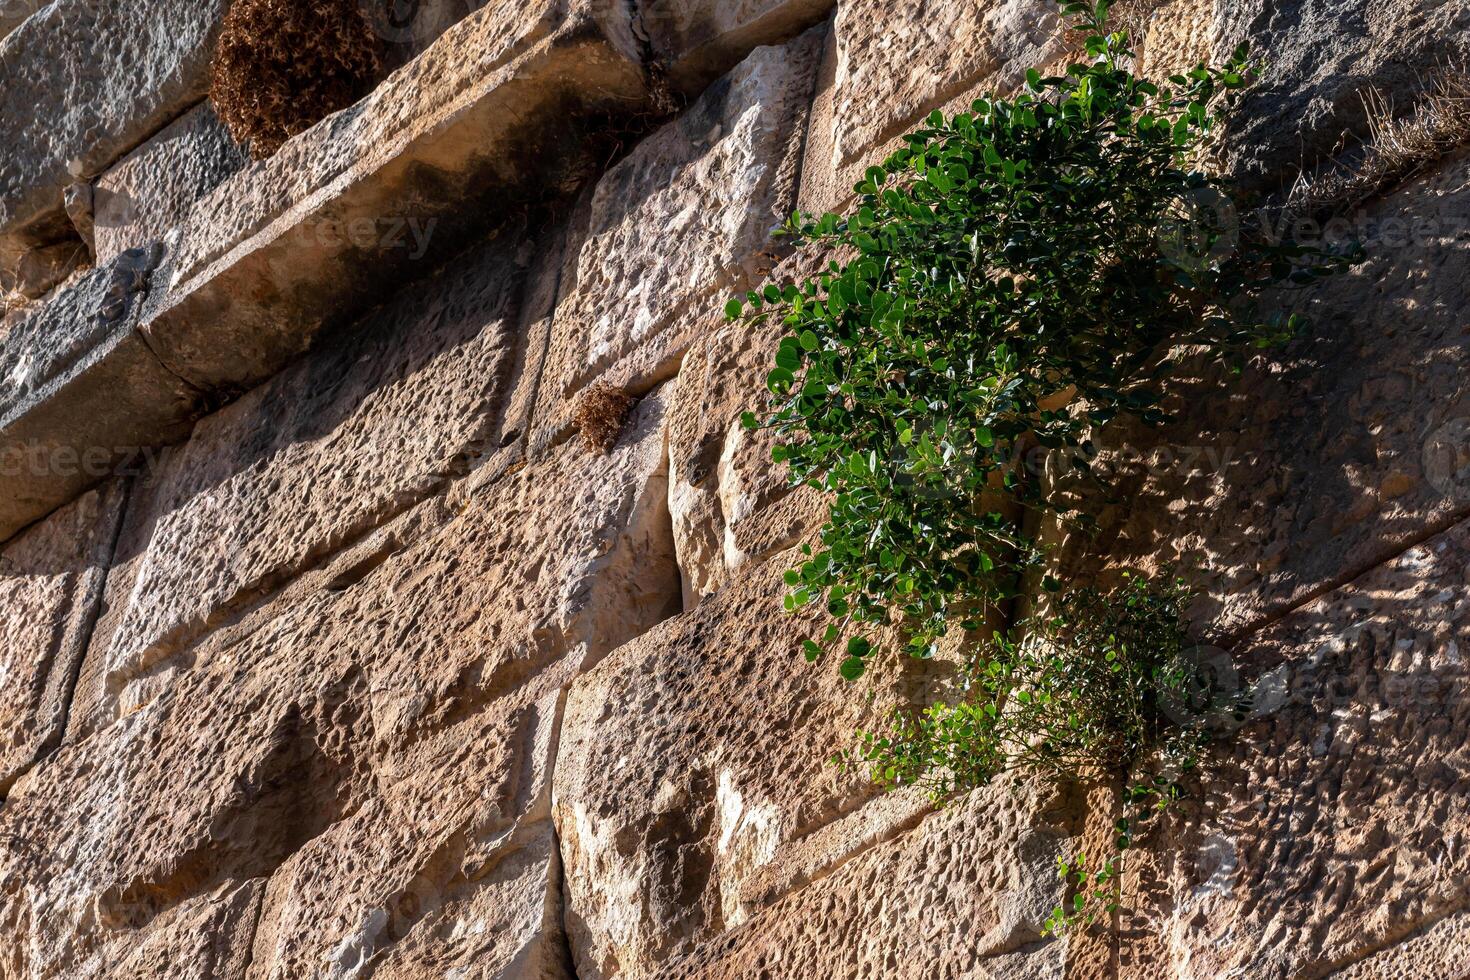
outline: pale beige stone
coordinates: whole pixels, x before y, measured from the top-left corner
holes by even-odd
[[[841,208],[852,196],[852,188],[867,167],[881,161],[902,137],[935,108],[955,110],[982,95],[1007,92],[1022,80],[1027,69],[1041,65],[1061,50],[1055,6],[1030,0],[987,0],[980,2],[857,0],[840,4],[827,52],[804,163],[800,201],[801,210],[818,213]]]
[[[1096,538],[1075,530],[1064,538],[1058,562],[1066,577],[1085,578],[1100,569],[1176,567],[1206,597],[1196,610],[1199,625],[1218,636],[1231,636],[1280,615],[1382,563],[1411,543],[1470,515],[1470,483],[1463,469],[1470,440],[1470,400],[1462,322],[1470,273],[1470,245],[1456,232],[1465,206],[1470,161],[1460,158],[1438,175],[1423,178],[1365,209],[1360,228],[1369,255],[1367,264],[1294,297],[1297,308],[1313,322],[1306,339],[1256,359],[1240,376],[1190,365],[1167,405],[1179,420],[1157,432],[1119,423],[1098,434],[1097,471],[1120,505],[1088,491],[1101,527]],[[1057,472],[1056,461],[1040,457],[1030,463],[1034,472]]]
[[[92,190],[91,213],[95,259],[103,265],[122,251],[162,239],[171,228],[186,217],[191,205],[247,164],[248,157],[243,148],[236,145],[207,102],[188,111],[101,175]]]
[[[644,107],[647,93],[625,6],[595,0],[518,2],[498,0],[464,18],[360,101],[290,140],[270,159],[252,164],[196,203],[178,230],[168,277],[169,296],[142,328],[166,364],[199,387],[230,391],[260,383],[309,346],[320,330],[342,324],[390,293],[397,282],[421,276],[473,237],[518,219],[525,196],[552,196],[583,180],[591,164],[585,117],[590,114],[632,112]]]
[[[173,0],[145,5],[112,3],[107,0],[59,0],[30,6],[35,12],[0,42],[0,145],[6,148],[0,160],[0,252],[17,246],[52,243],[69,231],[63,200],[64,189],[76,179],[91,179],[205,96],[212,44],[228,4],[223,0]],[[8,0],[9,8],[28,0]]]
[[[820,29],[783,46],[760,48],[697,100],[682,116],[650,136],[598,182],[578,251],[563,279],[541,384],[531,448],[538,450],[564,436],[581,392],[596,381],[638,393],[672,376],[689,344],[735,290],[746,289],[772,267],[770,233],[793,209],[799,156],[820,44]]]
[[[524,964],[557,962],[556,857],[550,846],[550,770],[556,751],[564,689],[577,672],[677,608],[678,590],[666,509],[664,406],[657,392],[646,399],[610,456],[590,455],[569,442],[544,462],[452,496],[459,517],[401,550],[382,554],[318,592],[291,596],[289,607],[258,619],[255,630],[211,638],[156,696],[127,706],[117,721],[62,749],[20,782],[0,811],[0,874],[17,900],[0,905],[0,931],[9,937],[7,976],[66,975],[127,943],[118,933],[151,929],[221,885],[265,879],[250,953],[250,977],[300,977],[377,964],[399,940],[421,931],[396,961],[406,971],[432,954],[422,943],[455,915],[493,915],[510,925],[467,949],[465,965],[501,963],[507,977]],[[559,534],[545,534],[544,520],[557,514]]]
[[[1070,857],[1077,813],[1068,802],[998,786],[973,793],[898,837],[863,850],[815,882],[671,964],[658,976],[707,979],[763,976],[778,980],[817,977],[961,978],[991,980],[1062,980],[1067,963],[1067,942],[1040,936],[1042,925],[1063,896],[1056,872],[1057,859]]]
[[[477,246],[441,275],[410,287],[326,349],[314,352],[261,387],[198,424],[189,442],[168,458],[129,521],[123,548],[140,555],[121,622],[112,637],[107,670],[115,686],[177,651],[213,626],[447,484],[488,453],[499,424],[518,338],[518,303],[529,247],[510,241]]]
[[[895,637],[883,633],[869,680],[857,686],[840,679],[833,659],[813,666],[800,656],[801,637],[821,632],[825,612],[781,613],[782,572],[797,556],[791,552],[743,571],[738,582],[622,648],[572,687],[556,772],[555,813],[567,878],[568,920],[579,976],[652,976],[661,964],[747,919],[803,879],[773,882],[763,869],[779,861],[809,879],[819,876],[889,828],[912,823],[912,812],[885,807],[870,820],[849,817],[878,792],[865,774],[832,765],[832,754],[850,746],[857,727],[878,728],[894,704],[907,703],[950,672],[948,664],[898,657]],[[837,845],[825,855],[800,854],[802,840],[847,817],[846,830],[823,838]]]
[[[1467,705],[1464,648],[1470,606],[1463,586],[1470,553],[1470,527],[1462,523],[1250,636],[1233,651],[1243,690],[1251,692],[1253,711],[1245,726],[1207,754],[1199,787],[1179,813],[1144,844],[1155,863],[1129,896],[1125,931],[1160,936],[1159,952],[1128,976],[1320,977],[1386,949],[1470,905],[1466,860],[1460,847],[1470,816],[1464,787],[1470,767],[1466,746]]]
[[[7,625],[0,637],[0,794],[4,794],[17,777],[61,743],[73,686],[99,604],[126,489],[116,482],[82,497],[32,527],[0,549],[0,609]]]
[[[764,378],[774,366],[775,353],[786,330],[777,319],[753,325],[714,314],[706,318],[707,326],[686,355],[672,388],[670,431],[670,507],[688,607],[720,588],[747,563],[788,547],[819,522],[822,507],[808,496],[795,510],[795,520],[772,520],[770,509],[792,493],[785,468],[771,463],[771,450],[778,440],[773,430],[746,431],[740,420],[747,411],[766,419],[769,410]],[[781,264],[771,275],[771,281],[784,284],[820,272],[825,263],[803,254]]]

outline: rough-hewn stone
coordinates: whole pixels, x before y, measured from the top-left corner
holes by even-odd
[[[1360,230],[1370,257],[1365,265],[1296,298],[1313,325],[1306,340],[1262,358],[1240,378],[1224,372],[1192,373],[1170,401],[1180,421],[1154,433],[1120,425],[1099,435],[1098,471],[1126,506],[1097,504],[1099,537],[1073,532],[1064,543],[1060,565],[1070,575],[1084,575],[1103,560],[1110,568],[1175,565],[1208,596],[1197,611],[1201,623],[1219,635],[1234,635],[1372,569],[1410,544],[1470,514],[1470,483],[1463,468],[1470,459],[1470,388],[1465,379],[1466,340],[1460,315],[1470,280],[1470,245],[1460,232],[1470,161],[1462,157],[1437,176],[1424,178],[1365,209]]]
[[[1071,840],[1076,832],[1076,807],[1064,799],[1039,800],[1033,792],[1021,791],[1014,796],[1000,786],[973,794],[895,838],[872,846],[744,924],[672,963],[660,976],[708,980],[760,976],[783,980],[811,977],[978,978],[992,980],[1062,980],[1067,943],[1040,936],[1045,919],[1062,898],[1055,862],[1071,856]]]
[[[597,381],[638,393],[673,375],[689,344],[732,290],[746,288],[772,265],[769,234],[792,210],[807,110],[822,38],[819,28],[784,46],[760,48],[705,93],[678,119],[653,134],[601,179],[591,202],[579,250],[563,279],[540,389],[533,448],[539,449],[565,434],[580,391]]]
[[[162,366],[135,329],[152,280],[157,250],[139,250],[122,254],[111,264],[90,272],[28,309],[10,325],[0,349],[0,477],[6,489],[0,496],[0,541],[106,478],[116,466],[137,458],[140,448],[183,438],[196,412],[198,393]]]
[[[778,861],[794,868],[798,841],[849,815],[876,793],[864,774],[842,771],[831,764],[832,753],[848,745],[856,727],[874,727],[896,702],[913,696],[948,670],[943,662],[904,661],[873,669],[872,698],[839,677],[834,664],[807,665],[800,656],[801,636],[816,632],[815,615],[791,617],[780,614],[781,576],[790,555],[744,571],[741,581],[624,647],[573,686],[556,771],[556,816],[566,868],[571,938],[580,976],[651,976],[660,963],[743,921],[800,880],[774,883],[760,870]],[[824,872],[847,856],[839,846],[824,855],[826,867],[805,869],[808,878]],[[910,811],[884,809],[880,826],[913,820]],[[870,827],[833,838],[861,841],[880,831]],[[741,888],[758,877],[762,883],[747,895]]]
[[[1367,136],[1369,111],[1361,96],[1367,89],[1388,93],[1400,112],[1414,99],[1435,67],[1462,64],[1469,53],[1470,6],[1460,0],[1441,3],[1421,0],[1284,0],[1248,0],[1236,3],[1216,3],[1213,13],[1217,60],[1242,41],[1250,43],[1253,53],[1268,64],[1262,83],[1246,93],[1225,142],[1227,169],[1246,184],[1273,191],[1289,184],[1300,168],[1309,169],[1354,138]]]
[[[0,253],[55,241],[68,226],[62,198],[66,187],[79,177],[93,178],[204,96],[211,46],[227,0],[172,0],[144,5],[111,3],[106,0],[57,0],[40,7],[0,43],[0,145],[6,148],[0,159]]]
[[[430,942],[435,930],[464,927],[464,965],[501,963],[508,978],[523,966],[559,963],[559,889],[549,819],[549,775],[559,729],[563,689],[577,672],[666,615],[677,601],[677,581],[667,527],[663,403],[657,393],[644,400],[627,434],[609,456],[589,456],[570,442],[538,466],[454,494],[460,517],[402,551],[371,556],[328,588],[302,596],[248,634],[213,638],[152,699],[130,705],[114,723],[63,749],[20,781],[0,813],[0,874],[17,900],[0,908],[10,975],[100,976],[89,967],[126,930],[148,930],[168,916],[188,915],[201,895],[266,878],[250,945],[252,977],[313,977],[384,960],[401,938],[409,942],[392,956],[398,974],[431,977],[434,958],[453,952]],[[474,939],[475,916],[508,922],[506,929]],[[560,534],[547,536],[532,514],[561,514]]]
[[[1470,903],[1462,841],[1470,818],[1464,787],[1470,774],[1465,735],[1470,709],[1463,647],[1470,610],[1465,591],[1470,526],[1461,524],[1245,639],[1233,653],[1255,705],[1248,724],[1207,756],[1201,787],[1173,824],[1146,845],[1158,863],[1153,874],[1138,884],[1126,931],[1160,936],[1159,960],[1138,967],[1137,976],[1179,976],[1322,977],[1401,941]]]
[[[821,505],[809,491],[778,515],[771,510],[791,493],[784,469],[771,464],[771,449],[776,440],[772,431],[747,432],[740,423],[743,412],[765,415],[766,405],[764,378],[771,368],[784,327],[775,321],[752,326],[743,322],[729,323],[717,313],[706,317],[706,328],[687,353],[672,389],[670,431],[670,507],[688,607],[715,591],[748,562],[793,545],[821,517]],[[820,263],[800,256],[782,263],[772,274],[773,281],[788,282],[819,270]]]
[[[642,0],[638,4],[639,24],[665,77],[676,90],[695,94],[730,69],[757,46],[783,43],[825,18],[836,5],[833,0]]]
[[[74,682],[97,611],[116,533],[124,490],[116,481],[77,500],[31,528],[0,549],[0,604],[7,626],[0,640],[0,795],[23,772],[61,741]]]
[[[517,342],[521,269],[529,249],[512,242],[491,242],[466,253],[442,275],[409,288],[327,348],[313,353],[248,395],[199,423],[189,442],[165,462],[144,506],[131,515],[122,549],[143,556],[135,571],[124,617],[111,641],[107,672],[119,682],[178,650],[215,624],[461,475],[486,453],[497,426]]]
[[[96,261],[103,265],[124,250],[162,239],[166,232],[186,216],[191,205],[244,166],[248,158],[242,147],[237,146],[207,103],[193,108],[100,176],[93,189],[91,205]]]
[[[814,107],[800,195],[801,209],[814,212],[836,209],[852,196],[852,187],[866,167],[880,160],[889,147],[931,111],[959,99],[968,101],[989,91],[1007,91],[1058,47],[1057,12],[1052,5],[1025,0],[971,3],[856,0],[839,5],[823,71],[821,92]]]
[[[554,192],[585,175],[590,147],[580,120],[591,111],[631,112],[643,106],[646,90],[625,7],[588,0],[567,5],[549,0],[529,4],[501,0],[462,20],[358,103],[294,138],[269,160],[253,164],[195,204],[180,231],[175,257],[168,271],[169,295],[143,327],[169,368],[203,388],[230,389],[257,384],[307,347],[320,328],[341,323],[391,290],[392,284],[428,271],[428,258],[443,259],[461,247],[465,236],[518,219],[526,197]]]

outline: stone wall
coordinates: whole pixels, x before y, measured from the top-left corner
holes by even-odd
[[[1257,693],[1251,718],[1209,754],[1197,795],[1129,857],[1121,911],[1085,935],[1042,934],[1060,894],[1056,860],[1098,845],[1116,815],[1109,788],[995,784],[940,810],[908,791],[887,795],[828,759],[860,727],[944,682],[945,662],[909,666],[854,687],[792,655],[806,620],[780,613],[781,573],[824,513],[819,497],[787,489],[763,439],[742,429],[778,337],[723,321],[729,292],[804,268],[768,235],[791,210],[842,207],[855,177],[932,109],[956,107],[1066,53],[1051,4],[1039,0],[531,0],[428,3],[399,66],[364,100],[293,139],[272,159],[250,163],[203,102],[208,55],[225,3],[0,3],[0,281],[17,287],[0,332],[0,980],[171,977],[228,980],[690,977],[1106,978],[1465,977],[1470,916],[1470,469],[1470,303],[1470,155],[1433,161],[1357,213],[1369,263],[1295,299],[1317,324],[1313,335],[1231,377],[1201,371],[1172,392],[1178,418],[1166,430],[1101,432],[1099,462],[1127,503],[1084,497],[1103,531],[1089,539],[1049,529],[1057,571],[1078,581],[1179,562],[1203,594],[1198,623]],[[1351,154],[1368,129],[1361,93],[1377,87],[1409,109],[1428,70],[1470,49],[1467,0],[1143,0],[1123,5],[1151,70],[1172,70],[1250,40],[1274,67],[1231,122],[1218,165],[1264,193]],[[577,399],[600,382],[637,399],[621,438],[605,456],[574,437]]]

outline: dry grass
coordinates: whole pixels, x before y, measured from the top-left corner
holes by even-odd
[[[248,145],[255,159],[267,158],[291,137],[359,99],[377,82],[383,70],[385,42],[375,33],[355,0],[235,0],[226,16],[211,68],[211,102],[237,141]]]
[[[602,383],[591,385],[583,394],[574,415],[574,422],[588,450],[602,454],[608,453],[618,441],[635,400],[625,392]]]
[[[1460,65],[1439,68],[1430,78],[1421,98],[1409,114],[1396,115],[1391,97],[1373,89],[1363,94],[1363,100],[1368,119],[1369,135],[1355,166],[1338,166],[1317,175],[1299,177],[1286,198],[1285,209],[1291,217],[1317,219],[1349,212],[1373,197],[1422,172],[1448,154],[1470,142],[1470,69]]]

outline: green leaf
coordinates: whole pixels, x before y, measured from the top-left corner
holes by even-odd
[[[742,300],[738,299],[731,299],[726,305],[724,310],[726,318],[732,320],[738,318],[741,314],[743,310]]]
[[[850,682],[860,679],[866,671],[866,664],[863,659],[856,657],[848,657],[842,661],[839,669],[842,677]]]

